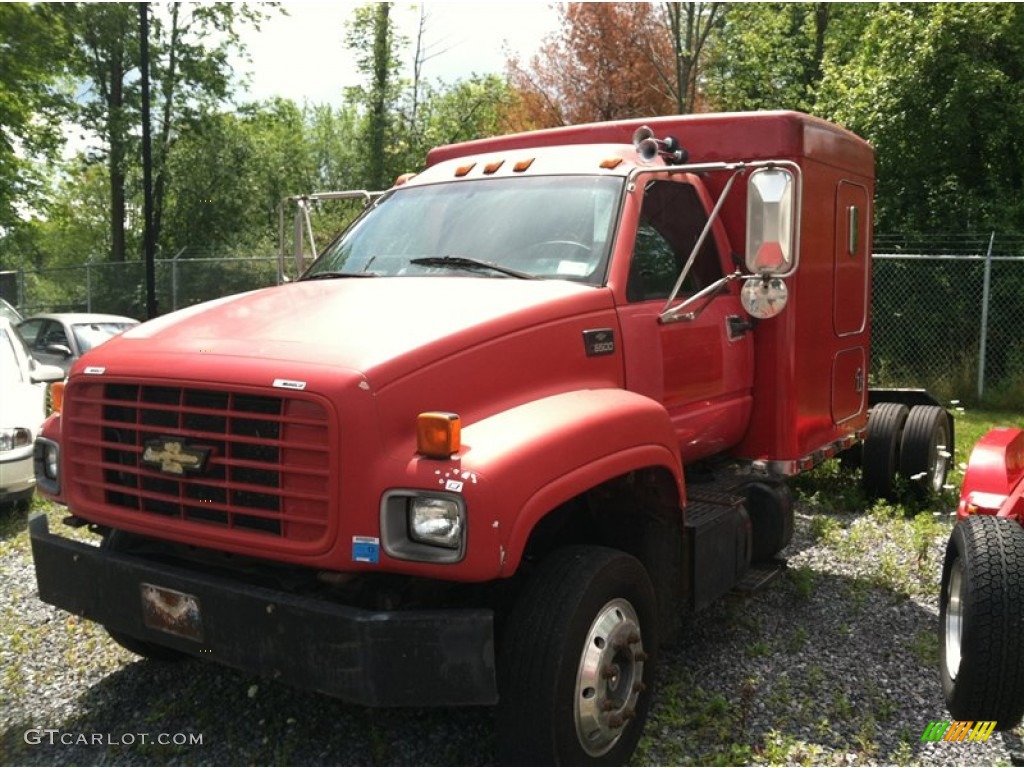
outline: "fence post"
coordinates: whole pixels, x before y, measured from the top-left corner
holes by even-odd
[[[978,380],[977,391],[979,401],[983,399],[985,379],[987,336],[988,316],[990,297],[990,288],[992,256],[995,234],[994,230],[991,234],[984,267],[983,290],[981,313],[981,319]]]
[[[86,263],[87,289],[87,312],[92,312],[92,282],[91,263]]]
[[[185,251],[187,246],[180,249],[171,259],[172,267],[172,311],[176,311],[178,308],[178,259]]]

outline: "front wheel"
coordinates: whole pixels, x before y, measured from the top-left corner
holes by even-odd
[[[954,528],[945,556],[940,599],[940,666],[944,695],[951,714],[956,720],[995,721],[999,730],[1016,727],[1024,711],[1024,531],[1016,521],[984,515],[967,517]]]
[[[548,557],[520,596],[508,618],[500,654],[500,701],[497,709],[499,758],[506,765],[621,765],[627,763],[641,734],[650,703],[655,645],[655,596],[647,572],[637,559],[620,551],[601,547],[579,546],[557,550]]]

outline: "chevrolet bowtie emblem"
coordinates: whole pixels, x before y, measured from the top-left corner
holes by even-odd
[[[182,438],[162,437],[145,442],[144,452],[141,460],[143,464],[169,474],[182,475],[188,473],[201,472],[205,467],[211,448],[188,446]]]

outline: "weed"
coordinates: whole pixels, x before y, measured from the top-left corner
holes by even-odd
[[[786,650],[792,653],[800,652],[806,644],[809,638],[809,634],[806,628],[802,625],[798,625],[793,628],[788,637],[786,643]]]
[[[910,643],[910,647],[915,656],[922,666],[932,668],[937,668],[939,661],[939,642],[936,633],[932,631],[919,631]]]
[[[764,657],[769,655],[771,651],[770,645],[767,642],[760,640],[751,645],[748,651],[748,655],[755,658],[758,657]]]
[[[811,535],[816,542],[830,543],[834,541],[842,527],[835,518],[822,514],[818,514],[811,517],[810,528]]]
[[[786,573],[789,580],[793,585],[798,595],[803,598],[809,599],[814,592],[815,576],[813,569],[808,566],[798,566],[800,567],[788,569]]]

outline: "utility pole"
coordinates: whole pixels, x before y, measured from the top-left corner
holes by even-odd
[[[146,283],[146,310],[147,320],[156,317],[158,313],[155,289],[155,244],[153,240],[153,196],[150,109],[149,47],[148,38],[149,27],[148,16],[148,3],[138,3],[140,19],[140,42],[142,105],[142,143],[144,198],[144,240]]]

